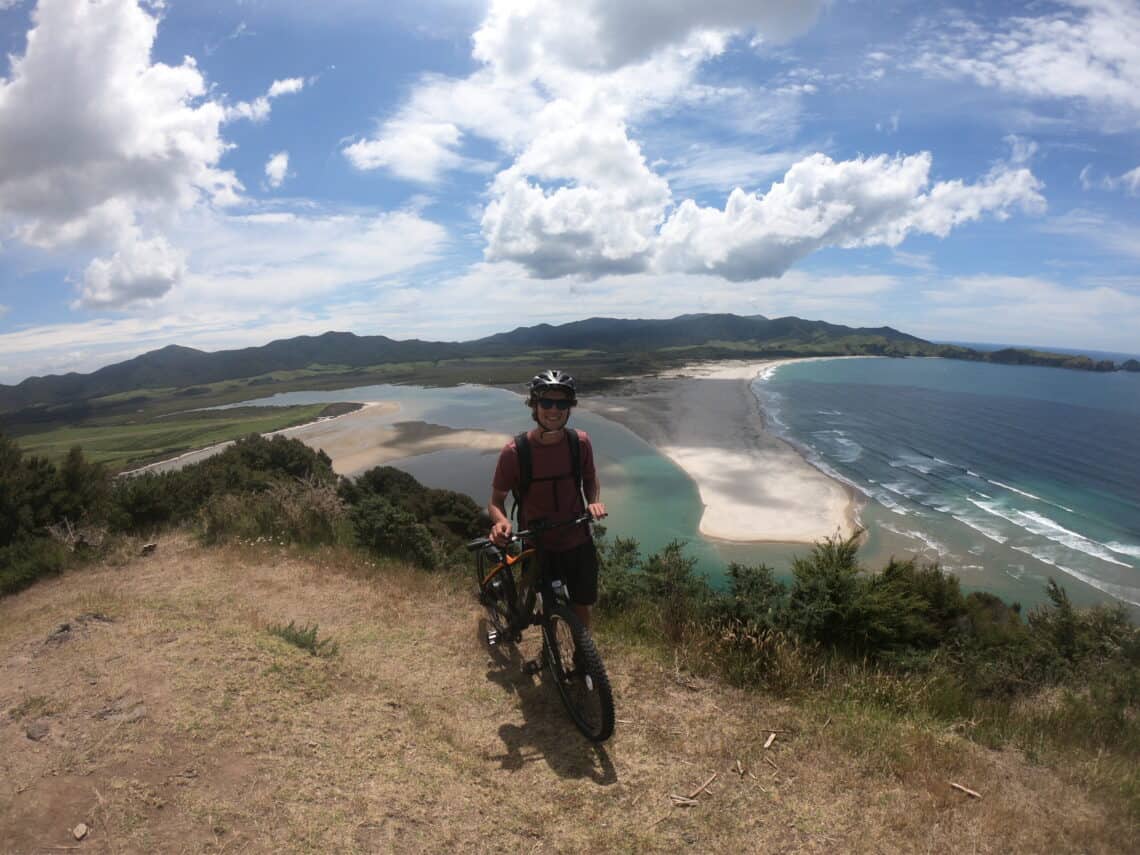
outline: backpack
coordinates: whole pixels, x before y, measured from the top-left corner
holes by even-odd
[[[533,480],[532,456],[528,433],[524,431],[515,437],[515,442],[519,464],[519,483],[513,494],[514,505],[510,516],[516,516],[519,508]],[[570,450],[573,478],[577,488],[577,493],[583,498],[583,509],[586,505],[581,467],[581,444],[577,429],[567,428],[565,432]],[[555,478],[544,478],[539,480],[558,480]]]

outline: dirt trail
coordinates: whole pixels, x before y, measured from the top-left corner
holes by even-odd
[[[0,602],[0,852],[628,852],[918,852],[1126,851],[1127,846],[1085,794],[1011,752],[988,752],[952,735],[933,737],[917,762],[884,763],[850,749],[858,722],[819,721],[802,709],[681,675],[649,654],[600,638],[618,703],[618,733],[602,748],[591,746],[571,728],[553,687],[481,645],[479,611],[456,580],[397,570],[365,576],[358,559],[340,553],[308,558],[270,548],[202,550],[185,534],[164,538],[153,554],[51,580]],[[313,623],[340,646],[336,657],[316,658],[266,632],[266,626]],[[689,808],[673,806],[671,794],[689,796],[715,772],[716,777]],[[979,801],[949,787],[951,776],[984,794]],[[79,843],[71,831],[82,822],[90,829]],[[769,727],[783,730],[768,749]]]

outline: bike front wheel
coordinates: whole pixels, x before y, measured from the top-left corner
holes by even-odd
[[[568,605],[559,604],[543,620],[543,654],[547,668],[575,725],[590,741],[603,742],[612,735],[614,726],[614,706],[611,688],[603,663],[590,633]]]
[[[509,568],[505,568],[495,575],[492,580],[484,584],[487,575],[497,562],[495,558],[483,550],[477,554],[475,565],[475,577],[479,601],[484,607],[490,624],[500,640],[512,641],[511,634],[512,606],[515,600],[516,594],[513,576]]]

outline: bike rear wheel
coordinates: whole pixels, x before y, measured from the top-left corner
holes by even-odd
[[[484,579],[498,561],[484,551],[480,551],[477,555],[475,563],[475,576],[477,595],[487,614],[488,620],[499,640],[512,641],[510,630],[516,593],[514,581],[510,568],[505,568],[496,573],[492,580],[484,584]]]
[[[611,688],[603,663],[590,633],[568,605],[559,604],[543,618],[543,656],[549,672],[574,723],[587,738],[595,742],[603,742],[611,736],[614,728],[614,707]]]

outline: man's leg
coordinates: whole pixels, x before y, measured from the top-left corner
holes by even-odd
[[[566,568],[574,613],[588,630],[591,625],[592,604],[597,601],[598,562],[596,549],[593,543],[589,542],[574,550],[574,568]]]
[[[576,615],[585,627],[589,629],[590,627],[592,606],[582,605],[574,603],[573,608]]]

